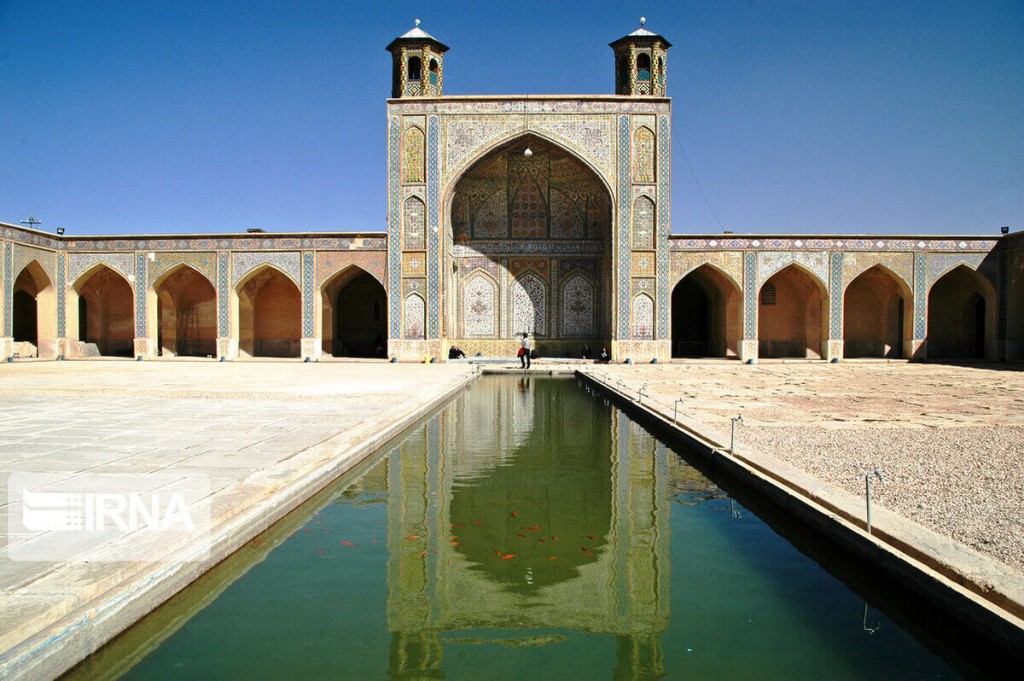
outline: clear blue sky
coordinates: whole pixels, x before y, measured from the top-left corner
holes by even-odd
[[[451,48],[444,64],[446,94],[612,93],[614,77],[610,42],[636,29],[639,16],[672,43],[667,71],[674,110],[673,232],[746,232],[996,234],[1001,224],[1024,230],[1024,1],[904,2],[899,0],[570,2],[385,2],[88,0],[0,0],[0,220],[14,223],[36,215],[46,231],[64,225],[70,234],[238,231],[253,225],[275,231],[379,231],[386,228],[385,99],[390,93],[390,56],[383,48],[420,18],[424,29]]]

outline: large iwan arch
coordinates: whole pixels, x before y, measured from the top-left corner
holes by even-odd
[[[526,134],[500,144],[471,164],[451,187],[442,273],[446,298],[443,327],[445,336],[468,353],[505,354],[515,350],[516,336],[527,330],[542,342],[547,355],[578,356],[583,346],[600,347],[609,345],[611,337],[611,247],[612,197],[605,183],[587,163],[563,147],[539,135]],[[492,296],[486,283],[493,283],[497,289]]]
[[[150,312],[156,321],[156,352],[161,356],[216,357],[217,323],[217,296],[213,285],[205,276],[189,265],[182,263],[168,270],[155,281],[151,291]]]
[[[134,294],[132,286],[124,276],[105,264],[98,264],[82,274],[71,287],[67,302],[68,336],[78,341],[79,354],[86,356],[93,355],[131,357],[134,353]]]

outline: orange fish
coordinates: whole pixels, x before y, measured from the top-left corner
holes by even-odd
[[[427,551],[422,551],[419,553],[419,557],[421,557],[425,556],[426,552]]]
[[[524,526],[523,530],[524,529],[530,531],[537,531],[541,529],[542,529],[541,526],[532,525],[530,526]]]
[[[457,539],[458,537],[458,535],[453,535],[450,537],[450,541],[453,541]]]
[[[553,536],[551,537],[552,541],[559,541],[559,537],[557,536]]]
[[[262,546],[267,544],[267,541],[263,539],[254,539],[251,543],[255,546]]]
[[[587,535],[587,538],[591,540],[591,541],[595,541],[596,539],[597,538],[593,535]]]
[[[540,538],[536,541],[543,543],[546,543],[546,540],[542,538]]]
[[[477,520],[473,520],[473,523],[476,525],[480,525],[482,521],[478,519]]]
[[[344,540],[340,542],[341,545],[353,547],[353,546],[357,546],[357,544],[346,540]]]
[[[516,533],[518,537],[524,537],[524,539],[526,535],[522,533]]]
[[[580,546],[581,550],[585,552],[589,552],[591,550],[584,546]]]
[[[405,537],[408,540],[413,541],[421,539],[422,538],[418,535],[409,535]]]
[[[515,557],[517,553],[512,553],[505,555],[501,556],[502,561],[503,560],[508,560]]]
[[[511,517],[516,518],[518,518],[518,513],[514,511],[511,512]]]
[[[557,560],[557,556],[551,556],[549,559],[549,561],[552,561]]]
[[[326,554],[325,553],[322,549],[318,549],[317,552],[317,554],[322,556]]]
[[[460,542],[454,541],[452,541],[450,542],[452,546],[459,546],[461,545]]]

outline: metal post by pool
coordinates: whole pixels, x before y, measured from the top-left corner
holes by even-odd
[[[678,405],[683,402],[683,398],[680,398],[675,401],[674,405],[673,424],[677,424],[678,409]]]
[[[737,422],[743,422],[742,415],[741,413],[735,417],[731,417],[731,428],[730,447],[729,449],[730,453],[734,453],[735,449],[734,445],[735,441],[735,429]]]
[[[646,385],[643,385],[638,391],[638,404],[642,404],[642,397],[643,397],[645,393]]]
[[[868,534],[872,534],[871,509],[871,479],[873,476],[878,478],[879,482],[884,482],[884,481],[877,467],[873,471],[865,475],[866,495],[866,530]]]

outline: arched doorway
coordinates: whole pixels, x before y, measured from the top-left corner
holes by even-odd
[[[163,275],[153,286],[157,297],[157,343],[159,355],[166,356],[212,357],[216,355],[217,316],[216,291],[208,279],[190,266],[181,264]]]
[[[50,279],[38,261],[33,260],[22,269],[15,279],[13,286],[12,313],[13,341],[25,345],[17,350],[21,356],[34,356],[51,358],[56,356],[57,315],[56,294]]]
[[[236,288],[238,302],[239,348],[240,355],[252,357],[299,357],[301,350],[301,293],[297,285],[283,273],[269,265],[265,265],[252,272],[239,282]]]
[[[879,358],[902,358],[904,341],[909,341],[912,330],[912,296],[908,286],[882,265],[875,265],[859,275],[847,286],[844,296],[843,329],[844,348],[843,353],[846,358],[872,357]]]
[[[131,286],[124,276],[105,265],[98,265],[82,275],[72,288],[73,294],[69,307],[74,312],[68,332],[73,339],[77,336],[80,346],[80,355],[89,356],[93,355],[131,357],[134,351],[134,317],[133,310],[134,294]]]
[[[981,275],[965,266],[960,265],[944,275],[933,284],[928,296],[928,314],[926,355],[930,358],[951,359],[983,359],[988,356],[988,344],[995,340],[995,309],[993,288]]]
[[[759,356],[765,358],[799,357],[808,358],[821,358],[823,354],[823,340],[826,336],[827,322],[827,295],[824,287],[818,279],[793,263],[772,276],[760,287],[758,303],[758,322]]]
[[[335,274],[321,287],[321,316],[323,352],[336,357],[385,357],[387,353],[386,291],[381,283],[365,270],[353,265]]]
[[[573,153],[545,138],[530,133],[500,145],[471,165],[452,187],[448,204],[451,230],[445,249],[444,285],[448,294],[443,327],[468,355],[481,350],[485,354],[514,352],[517,342],[512,337],[527,329],[536,336],[538,352],[547,356],[579,356],[582,349],[609,346],[611,335],[611,193],[597,173]],[[422,228],[416,219],[418,204],[410,199],[403,220],[403,235],[412,234],[416,239]],[[497,290],[483,290],[492,281]]]
[[[740,326],[739,290],[735,283],[715,268],[705,264],[692,271],[679,281],[672,292],[672,357],[728,357],[737,355]]]

